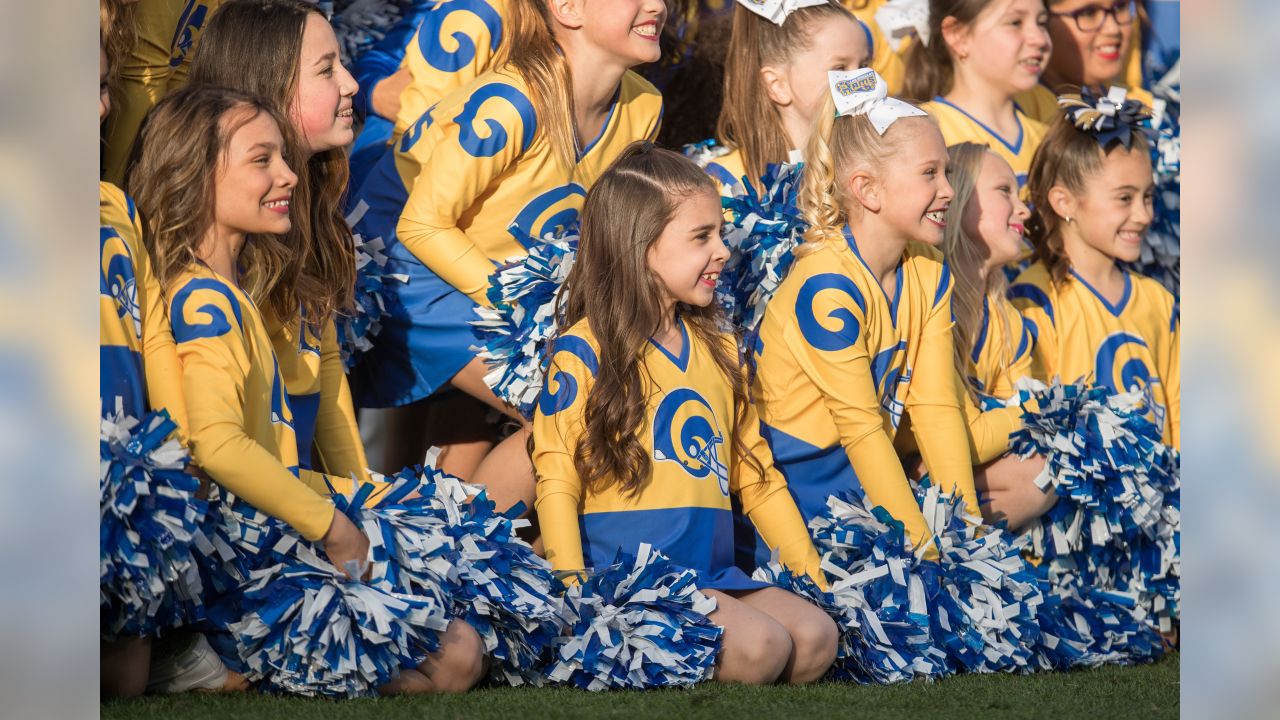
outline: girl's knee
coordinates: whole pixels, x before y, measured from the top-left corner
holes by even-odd
[[[475,629],[463,620],[452,620],[441,640],[441,648],[437,654],[436,671],[431,675],[439,692],[467,692],[480,681],[485,671],[485,650],[483,640]]]
[[[782,674],[790,658],[794,648],[791,635],[783,626],[771,619],[753,626],[744,637],[737,638],[739,660],[743,669],[741,681],[748,684],[769,684],[775,682]]]
[[[829,615],[815,607],[811,607],[795,619],[790,629],[798,666],[813,667],[821,666],[824,671],[835,659],[839,636],[839,628]]]

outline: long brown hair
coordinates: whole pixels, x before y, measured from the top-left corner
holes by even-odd
[[[985,156],[991,151],[987,145],[967,142],[948,147],[947,179],[955,192],[947,213],[941,248],[954,278],[953,305],[955,365],[963,378],[968,374],[969,357],[974,341],[981,333],[984,300],[989,308],[998,308],[1003,300],[1008,282],[1003,272],[995,271],[983,274],[982,269],[986,261],[981,240],[969,237],[963,228],[962,220],[966,209],[974,194]],[[1006,313],[996,311],[992,317],[1003,326],[1004,347],[998,349],[997,370],[1002,372],[1012,360],[1011,332]]]
[[[304,29],[307,18],[312,12],[323,17],[315,5],[297,0],[234,0],[221,6],[213,15],[192,58],[189,81],[240,89],[263,97],[288,118],[293,115]],[[291,200],[294,243],[303,250],[297,281],[297,295],[306,320],[319,328],[335,314],[352,306],[356,269],[353,237],[342,212],[350,172],[345,149],[336,148],[312,155],[304,168],[296,166],[300,179]],[[292,123],[281,129],[293,157],[305,157],[302,140]],[[274,320],[282,324],[291,322],[298,312],[297,307]]]
[[[150,113],[139,137],[139,154],[134,170],[128,178],[128,189],[144,219],[144,242],[150,255],[161,287],[167,292],[180,275],[199,262],[199,247],[214,222],[215,176],[231,139],[237,130],[261,114],[268,114],[282,130],[289,122],[272,104],[243,91],[205,85],[192,85],[181,88],[160,101]],[[238,262],[246,271],[240,279],[240,285],[264,314],[296,312],[297,296],[293,281],[300,249],[293,236],[255,235],[247,237]]]
[[[951,51],[943,36],[942,23],[948,17],[953,17],[962,25],[970,25],[994,0],[929,0],[929,43],[916,42],[912,44],[907,56],[903,96],[917,102],[926,102],[949,91],[954,81],[954,63]]]
[[[116,95],[120,92],[119,83],[124,62],[136,43],[137,39],[135,25],[135,6],[131,3],[127,4],[117,0],[100,0],[100,44],[108,59],[108,74],[107,78],[109,93],[114,103]]]
[[[545,133],[558,160],[571,172],[576,165],[577,144],[573,122],[574,110],[571,75],[562,50],[555,38],[552,19],[545,0],[510,0],[505,28],[510,38],[497,58],[497,65],[508,65],[516,71],[529,87],[531,98],[538,120],[539,132]]]
[[[564,285],[557,314],[559,327],[566,329],[585,318],[600,349],[599,368],[585,404],[585,433],[574,452],[574,465],[585,486],[595,493],[616,485],[628,496],[637,497],[650,477],[651,461],[638,437],[648,402],[642,375],[646,373],[643,357],[648,340],[658,331],[661,321],[661,282],[647,266],[647,252],[674,216],[684,198],[697,193],[718,194],[714,182],[691,161],[674,152],[655,148],[645,141],[629,145],[588,191],[582,214],[581,237],[576,261]],[[739,440],[747,418],[748,380],[737,353],[719,329],[722,309],[714,302],[706,307],[679,305],[677,310],[689,333],[689,342],[698,342],[709,349],[733,392],[735,413],[731,443],[735,454],[763,474],[763,466]]]
[[[798,195],[798,203],[801,215],[807,225],[803,242],[795,251],[798,257],[814,252],[825,245],[843,245],[845,241],[842,228],[850,219],[850,213],[858,214],[862,209],[847,194],[847,185],[839,179],[848,178],[855,170],[862,169],[877,172],[895,151],[901,131],[899,125],[916,121],[931,121],[926,117],[910,117],[899,119],[881,136],[866,115],[836,116],[834,101],[828,93],[814,123],[814,127],[805,150],[805,167]]]
[[[1067,279],[1072,264],[1065,250],[1062,229],[1066,221],[1055,213],[1049,201],[1049,191],[1056,186],[1061,186],[1076,194],[1084,193],[1088,179],[1101,169],[1106,157],[1117,151],[1129,152],[1120,142],[1113,143],[1104,151],[1094,136],[1076,127],[1070,114],[1059,112],[1033,157],[1026,184],[1032,213],[1027,223],[1028,235],[1035,249],[1035,258],[1046,266],[1054,283],[1061,283]],[[1147,139],[1137,127],[1130,129],[1130,146],[1139,152],[1147,146]],[[1068,92],[1079,93],[1079,88],[1069,88]]]
[[[811,47],[811,36],[818,23],[834,17],[842,17],[856,23],[857,19],[835,0],[828,0],[825,4],[802,8],[789,15],[782,25],[778,25],[740,6],[734,8],[733,28],[725,61],[724,101],[717,121],[716,136],[723,144],[740,150],[750,179],[759,180],[768,164],[786,162],[790,148],[780,112],[770,99],[760,74],[762,67],[786,62],[795,52]]]

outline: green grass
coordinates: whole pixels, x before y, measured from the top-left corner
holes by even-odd
[[[1156,664],[1129,668],[1114,667],[1024,676],[994,675],[962,675],[932,684],[922,683],[884,687],[827,683],[798,688],[727,686],[711,683],[688,690],[589,693],[565,688],[487,688],[458,696],[366,699],[335,702],[323,700],[252,695],[229,697],[189,695],[103,703],[102,720],[146,720],[270,718],[274,720],[367,718],[373,720],[445,718],[490,718],[505,720],[540,720],[544,718],[603,718],[659,717],[680,720],[765,720],[771,718],[954,718],[958,720],[1001,718],[1105,719],[1176,718],[1179,712],[1179,657],[1175,653]]]

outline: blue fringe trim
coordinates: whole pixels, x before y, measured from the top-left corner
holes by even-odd
[[[593,691],[615,688],[680,687],[692,685],[712,677],[715,660],[720,649],[723,630],[706,617],[716,609],[715,600],[697,590],[695,572],[675,566],[648,545],[640,545],[638,557],[634,558],[620,551],[613,565],[590,574],[582,585],[570,587],[564,599],[571,623],[571,634],[558,640],[555,660],[547,674],[549,680],[571,684]]]
[[[177,439],[170,436],[176,425],[163,410],[146,415],[141,421],[120,413],[100,420],[100,619],[103,636],[147,636],[202,619],[202,587],[192,547],[204,541],[201,529],[208,505],[196,497],[200,481],[185,471],[189,457]]]
[[[490,365],[484,380],[499,398],[516,408],[526,418],[531,418],[543,385],[547,342],[557,333],[556,308],[559,291],[575,260],[578,239],[576,226],[544,239],[527,238],[514,225],[510,230],[530,249],[528,255],[502,264],[491,277],[487,297],[492,307],[477,307],[478,320],[472,320],[472,329],[480,344],[473,348]]]
[[[339,315],[336,320],[341,353],[345,368],[350,368],[354,365],[359,355],[372,347],[372,339],[381,331],[381,319],[387,315],[388,289],[393,283],[406,283],[410,280],[406,274],[387,273],[388,257],[385,253],[385,241],[380,237],[367,240],[356,231],[353,236],[355,248],[357,274],[354,293],[355,309],[351,315]],[[354,231],[369,207],[361,200],[345,220]]]
[[[770,164],[761,180],[763,190],[758,194],[751,185],[745,186],[739,196],[721,200],[730,217],[725,227],[724,240],[732,254],[721,273],[717,296],[733,326],[742,328],[747,336],[754,335],[763,317],[765,308],[782,281],[794,260],[793,251],[802,240],[807,226],[802,219],[797,204],[803,166],[799,164]]]
[[[1010,452],[1023,458],[1037,453],[1046,457],[1046,470],[1036,482],[1043,490],[1052,485],[1058,497],[1056,505],[1028,530],[1032,549],[1050,565],[1050,573],[1071,572],[1098,589],[1138,594],[1139,602],[1151,612],[1151,621],[1168,631],[1177,617],[1180,594],[1180,453],[1161,443],[1161,429],[1149,420],[1140,393],[1111,394],[1106,388],[1056,384],[1040,390],[1024,391],[1034,410],[1024,410],[1023,427],[1011,436]]]

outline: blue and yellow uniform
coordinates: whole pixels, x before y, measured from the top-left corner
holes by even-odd
[[[359,433],[333,320],[324,323],[322,334],[317,335],[317,328],[299,317],[293,323],[272,329],[271,338],[293,414],[299,466],[304,469],[314,469],[345,478],[356,477],[363,481],[370,480],[367,471],[368,463]],[[313,449],[319,455],[313,458]]]
[[[585,489],[572,460],[584,431],[584,412],[599,364],[599,349],[584,318],[555,340],[545,387],[534,418],[534,463],[538,477],[536,505],[548,560],[557,571],[574,571],[610,565],[619,549],[635,555],[639,544],[648,542],[678,565],[698,571],[700,586],[726,590],[746,590],[766,587],[735,567],[734,525],[731,496],[738,496],[744,511],[787,566],[822,582],[817,555],[781,475],[774,469],[753,408],[748,404],[740,444],[767,468],[761,477],[735,449],[732,435],[736,410],[732,390],[710,352],[677,320],[683,337],[679,356],[650,341],[644,352],[643,395],[649,399],[639,439],[650,460],[650,474],[634,498],[623,494],[616,486],[597,491]],[[736,346],[728,335],[720,337],[727,351],[736,357]]]
[[[155,104],[168,93],[185,83],[191,55],[201,33],[216,10],[226,0],[140,0],[134,12],[136,42],[128,57],[121,59],[119,95],[113,95],[112,110],[104,125],[105,146],[102,163],[102,178],[120,185],[137,134],[146,115]]]
[[[1037,262],[1022,273],[1008,291],[1012,302],[1025,317],[1033,338],[1032,374],[1045,383],[1058,376],[1065,382],[1085,381],[1102,385],[1114,392],[1142,390],[1147,399],[1153,421],[1162,428],[1165,442],[1177,449],[1180,444],[1180,320],[1177,303],[1169,291],[1153,279],[1124,270],[1125,291],[1117,304],[1110,303],[1073,270],[1063,283],[1053,283],[1045,264]]]
[[[980,329],[967,356],[964,378],[972,393],[965,393],[965,410],[970,431],[971,451],[975,465],[989,462],[1008,451],[1009,436],[1021,426],[1022,407],[1018,406],[982,410],[973,395],[1002,403],[1015,395],[1017,380],[1031,375],[1032,343],[1030,328],[1021,315],[1006,299],[998,301],[993,313],[989,300],[984,298]],[[956,343],[965,343],[968,339],[955,337]]]
[[[504,26],[510,0],[446,0],[427,11],[406,47],[402,67],[408,67],[412,80],[400,94],[400,110],[396,119],[391,142],[397,142],[411,126],[415,125],[429,107],[489,69],[508,37]]]
[[[149,409],[143,365],[143,305],[146,301],[144,279],[149,273],[149,260],[142,242],[142,230],[134,203],[120,189],[106,182],[100,182],[100,395],[102,416],[116,413],[118,402],[125,415],[140,419]]]
[[[908,246],[897,269],[895,295],[889,298],[859,254],[857,243],[847,228],[845,245],[825,244],[798,257],[764,312],[756,353],[755,391],[766,439],[806,522],[825,511],[829,495],[862,491],[872,504],[884,506],[904,527],[918,548],[930,534],[893,445],[903,412],[911,412],[915,437],[931,475],[943,490],[959,492],[975,515],[978,508],[953,353],[951,308],[952,278],[938,250],[920,245]]]
[[[204,265],[192,266],[176,280],[169,295],[169,317],[183,373],[183,391],[188,401],[190,448],[194,461],[220,485],[265,514],[285,521],[309,541],[323,538],[335,512],[321,474],[299,472],[294,420],[269,334],[255,305],[239,288]]]
[[[743,155],[741,150],[736,147],[709,161],[703,168],[719,185],[721,197],[731,197],[743,188],[743,181],[748,176]],[[758,180],[752,183],[754,185]]]
[[[353,372],[359,405],[372,408],[403,405],[429,396],[475,357],[470,348],[476,342],[469,324],[477,304],[487,304],[485,294],[497,263],[526,254],[528,241],[576,223],[588,187],[630,142],[656,138],[661,115],[662,99],[653,86],[631,71],[623,75],[611,112],[598,137],[577,153],[575,167],[567,168],[545,132],[539,132],[537,115],[524,79],[506,68],[488,72],[428,110],[380,162],[353,201],[356,232],[367,238],[387,238],[387,272],[408,275],[408,282],[391,286],[382,329]]]
[[[1048,126],[1030,116],[1015,104],[1014,111],[1018,132],[1016,138],[1006,139],[959,107],[940,96],[931,101],[921,104],[921,108],[930,114],[937,122],[948,147],[961,143],[970,142],[985,145],[1008,162],[1014,173],[1020,188],[1024,187],[1035,151],[1047,133]]]

